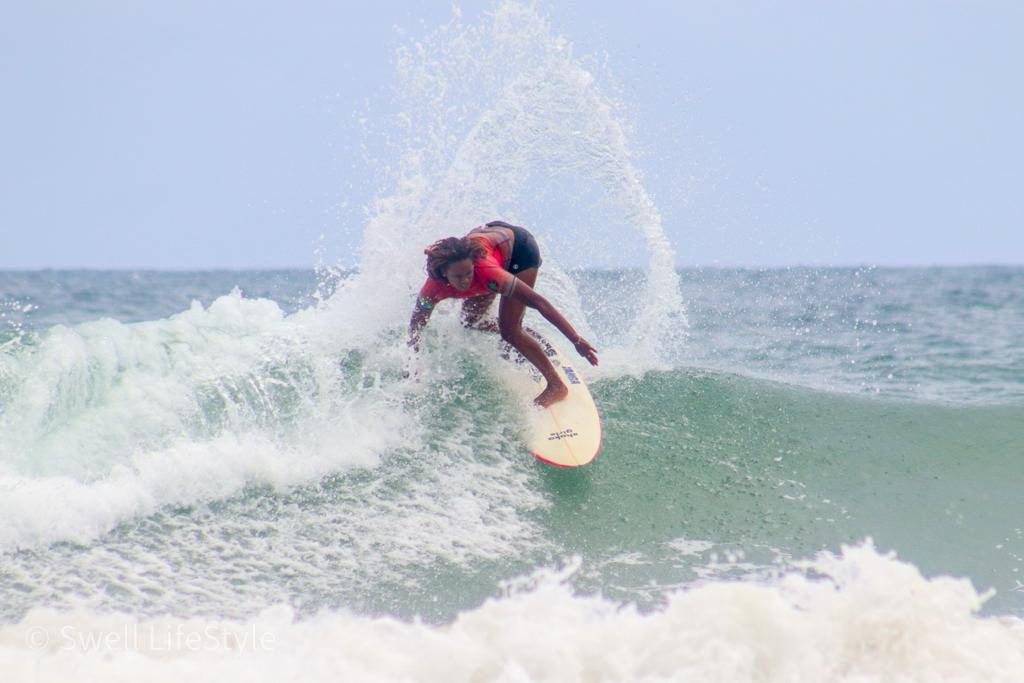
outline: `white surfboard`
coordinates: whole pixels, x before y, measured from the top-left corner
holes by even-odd
[[[576,467],[587,464],[595,459],[601,447],[602,431],[599,413],[576,362],[562,355],[558,349],[536,331],[525,328],[539,343],[570,391],[566,398],[546,408],[535,407],[530,413],[524,437],[527,446],[536,458],[548,464],[561,467]],[[531,364],[523,359],[523,364],[528,367],[533,389],[533,395],[539,394],[546,386],[544,378]]]

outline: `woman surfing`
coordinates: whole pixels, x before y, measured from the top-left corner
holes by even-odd
[[[409,326],[410,346],[417,348],[420,333],[438,302],[447,298],[465,298],[462,306],[463,322],[468,327],[499,332],[504,340],[516,349],[539,370],[548,385],[534,400],[539,406],[546,407],[565,398],[568,390],[537,341],[521,327],[526,306],[536,309],[574,345],[578,353],[594,365],[598,365],[597,350],[579,335],[559,311],[533,288],[542,261],[536,240],[526,229],[500,221],[492,221],[471,231],[462,238],[450,237],[439,240],[424,250],[428,277],[419,293]],[[497,331],[492,321],[481,320],[499,293],[501,297],[499,305]]]

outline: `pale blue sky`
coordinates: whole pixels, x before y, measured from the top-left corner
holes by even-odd
[[[632,112],[639,161],[682,265],[1024,263],[1024,3],[1010,0],[810,2],[591,2],[554,0],[540,6],[556,31],[574,43],[577,55],[607,54],[608,70],[621,79]],[[0,19],[0,268],[74,267],[117,268],[287,267],[311,265],[320,242],[329,262],[352,251],[358,238],[362,208],[384,189],[359,152],[368,98],[371,112],[387,117],[398,26],[411,36],[427,34],[451,15],[447,1],[315,2],[53,0],[3,3]],[[465,21],[475,21],[490,2],[460,2]]]

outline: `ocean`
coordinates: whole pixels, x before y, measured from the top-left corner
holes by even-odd
[[[195,271],[0,271],[0,678],[5,681],[223,681],[1024,681],[1024,266],[908,267],[677,268],[687,250],[666,228],[630,146],[628,116],[532,6],[506,1],[479,26],[454,22],[397,56],[403,135],[395,137],[391,170],[360,227],[361,244],[348,263],[305,270]],[[536,285],[598,349],[602,364],[585,370],[603,421],[603,449],[594,464],[575,470],[554,469],[529,456],[520,437],[532,399],[509,391],[510,365],[493,335],[461,328],[456,306],[440,304],[416,355],[404,343],[426,243],[492,217],[533,229],[546,259]],[[525,322],[567,347],[546,321],[529,310]],[[602,264],[621,255],[635,265],[578,265],[583,250]]]
[[[1022,447],[1024,442],[1024,268],[677,270],[687,304],[687,329],[658,367],[638,368],[623,307],[641,270],[571,272],[604,361],[589,377],[604,423],[604,448],[594,465],[569,472],[543,465],[528,455],[519,436],[528,397],[506,396],[494,367],[500,349],[489,335],[467,332],[442,311],[420,359],[405,357],[399,320],[372,339],[340,332],[348,313],[331,306],[359,274],[338,273],[333,284],[314,271],[220,272],[0,272],[4,329],[0,339],[0,502],[6,522],[0,535],[0,660],[15,680],[59,680],[82,668],[105,680],[171,677],[200,666],[200,678],[319,676],[357,680],[900,680],[1018,680],[1024,675]],[[418,381],[400,377],[409,362],[421,367]]]

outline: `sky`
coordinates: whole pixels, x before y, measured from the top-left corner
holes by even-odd
[[[538,5],[554,29],[613,75],[627,104],[638,165],[661,213],[680,266],[1024,264],[1024,4],[1014,0],[842,1],[596,2],[553,0]],[[438,0],[347,2],[43,0],[2,4],[0,19],[0,268],[149,268],[172,269],[306,267],[349,259],[358,245],[367,205],[389,190],[365,155],[367,114],[389,118],[397,47],[432,31],[452,17],[452,2]],[[473,23],[493,4],[481,0],[458,3],[464,20]]]

